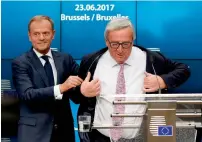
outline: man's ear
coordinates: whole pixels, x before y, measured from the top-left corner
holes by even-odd
[[[29,41],[31,41],[31,36],[29,31],[28,33]]]
[[[105,40],[106,46],[109,47],[109,42],[106,38]]]
[[[55,35],[55,32],[57,31],[53,30],[53,35],[52,39],[54,39]]]

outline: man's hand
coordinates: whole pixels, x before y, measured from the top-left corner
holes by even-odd
[[[145,72],[146,77],[144,79],[144,87],[143,91],[148,92],[154,92],[158,90],[159,89],[163,89],[166,88],[166,84],[165,83],[161,77],[157,75],[158,76]],[[160,88],[159,87],[160,85]]]
[[[60,86],[60,90],[61,94],[62,94],[68,90],[81,84],[83,81],[80,77],[76,76],[69,76],[67,80],[62,84]]]
[[[87,76],[81,85],[81,88],[80,89],[82,94],[87,97],[92,97],[96,96],[100,94],[100,89],[101,89],[100,85],[100,81],[97,79],[95,79],[91,81],[90,80],[91,75],[89,71]]]

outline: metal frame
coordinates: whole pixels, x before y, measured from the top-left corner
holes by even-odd
[[[149,126],[150,120],[153,115],[157,115],[159,114],[164,116],[169,119],[167,120],[168,124],[166,125],[172,125],[173,127],[173,135],[171,136],[159,136],[161,137],[153,136],[152,137],[151,132],[147,131],[147,142],[163,142],[161,141],[168,142],[176,142],[176,127],[181,128],[191,128],[202,127],[202,122],[197,124],[198,123],[188,123],[176,122],[176,117],[191,118],[197,118],[202,117],[202,112],[181,113],[177,112],[176,114],[176,108],[177,104],[187,104],[202,105],[202,94],[136,94],[128,95],[123,94],[119,95],[101,95],[100,98],[104,98],[113,97],[113,98],[118,97],[125,97],[130,98],[128,97],[135,98],[133,97],[140,98],[140,97],[153,99],[155,100],[137,101],[113,101],[113,105],[121,104],[128,105],[144,104],[147,105],[147,113],[143,114],[111,114],[112,117],[147,117],[147,130],[149,130]],[[127,125],[125,124],[121,126],[105,125],[105,124],[101,126],[92,126],[92,129],[100,129],[121,128],[128,128],[132,129],[141,127],[139,125],[129,124]],[[156,105],[158,104],[159,106]]]

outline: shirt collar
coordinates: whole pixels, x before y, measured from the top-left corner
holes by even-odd
[[[125,62],[124,64],[131,66],[132,66],[134,55],[133,51],[135,47],[133,45],[130,56],[128,58]],[[119,65],[118,64],[111,56],[109,52],[109,50],[106,52],[108,52],[107,55],[110,61],[112,67],[117,66],[115,65]]]
[[[35,49],[33,47],[33,50],[36,54],[38,58],[40,58],[45,55],[43,54],[42,54]],[[47,54],[44,54],[51,58],[53,59],[51,49],[50,49]]]
[[[125,62],[125,64],[130,65],[128,66],[132,66],[134,57],[134,48],[137,48],[133,46],[129,57],[128,58]]]

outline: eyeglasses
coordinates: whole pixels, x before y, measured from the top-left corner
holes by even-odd
[[[108,40],[109,43],[111,48],[114,49],[119,49],[117,48],[121,45],[123,49],[127,49],[131,47],[132,43],[133,42],[126,41],[128,42],[111,42]]]

